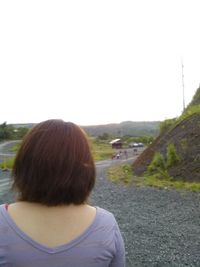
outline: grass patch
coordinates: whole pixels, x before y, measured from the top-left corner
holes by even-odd
[[[113,149],[112,148],[110,144],[105,142],[105,141],[100,142],[96,142],[96,140],[91,138],[89,141],[90,141],[90,144],[94,160],[97,161],[102,160],[109,159],[113,156],[112,155],[116,153],[117,152]],[[0,169],[4,170],[8,170],[12,169],[14,162],[14,158],[12,157],[10,158],[4,158],[3,162],[0,163]],[[17,153],[20,147],[21,143],[17,143],[10,148],[10,152]]]
[[[182,115],[176,118],[164,120],[164,121],[160,123],[160,133],[162,133],[166,131],[174,128],[183,121],[194,115],[199,114],[200,114],[200,104],[197,104],[193,105],[189,105],[186,109],[182,114]]]
[[[110,181],[115,182],[121,182],[125,184],[130,184],[132,180],[133,175],[133,171],[131,166],[129,165],[116,165],[118,166],[113,166],[108,169],[107,172],[107,176]]]
[[[131,165],[116,165],[118,166],[113,166],[108,169],[107,172],[107,177],[110,181],[119,183],[123,183],[128,185],[130,184],[134,184],[137,186],[149,186],[162,189],[168,189],[173,188],[179,190],[188,190],[194,192],[199,192],[200,190],[200,183],[194,182],[187,182],[175,180],[173,178],[169,177],[161,178],[158,174],[145,176],[143,177],[137,177],[133,175],[133,171]]]
[[[112,155],[116,153],[117,152],[113,149],[112,148],[110,144],[109,143],[101,142],[96,142],[93,140],[91,140],[91,147],[94,160],[97,161],[108,159],[109,159],[113,156]]]
[[[147,185],[145,186],[150,186],[158,188],[166,188],[164,189],[170,188],[174,188],[178,190],[183,189],[191,191],[196,192],[200,191],[200,183],[194,182],[189,182],[174,180],[173,178],[169,177],[160,179],[157,175],[151,175],[153,176],[148,176],[140,177],[140,179],[138,179],[138,185],[142,186]]]
[[[197,105],[193,105],[188,107],[180,117],[178,117],[176,121],[174,126],[175,126],[184,120],[185,120],[190,117],[196,114],[200,114],[200,106],[198,103]]]
[[[3,160],[4,161],[0,163],[0,169],[5,170],[3,171],[10,170],[13,168],[15,158],[6,158]]]
[[[10,150],[10,152],[12,152],[17,153],[19,149],[21,144],[19,143],[14,145],[13,145]]]

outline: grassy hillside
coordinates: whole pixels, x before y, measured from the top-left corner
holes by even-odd
[[[167,176],[173,177],[175,179],[190,181],[200,181],[200,88],[198,88],[191,102],[180,117],[167,122],[166,127],[164,127],[160,134],[156,139],[140,156],[133,164],[134,172],[137,175],[144,175],[144,173],[151,175],[156,175],[160,178]],[[170,147],[173,147],[173,151],[170,152]],[[160,124],[165,125],[165,122]],[[171,159],[171,164],[169,163]]]
[[[200,87],[199,87],[196,92],[192,100],[188,106],[187,108],[188,110],[191,106],[200,105]]]
[[[94,125],[96,126],[84,126],[82,127],[89,135],[94,136],[99,136],[104,134],[105,133],[115,136],[122,136],[126,135],[135,136],[146,136],[144,135],[156,136],[159,132],[159,126],[160,122],[156,121],[148,122],[141,122],[125,121],[127,122],[122,122],[118,124]]]
[[[108,124],[102,125],[84,126],[80,126],[91,136],[92,136],[96,137],[104,134],[105,133],[115,136],[122,136],[126,135],[135,136],[154,136],[158,135],[159,131],[159,126],[160,122],[159,121],[141,122],[125,121],[117,124]],[[30,128],[35,125],[33,123],[29,123],[23,124],[17,123],[19,124],[13,124],[11,125],[17,128],[20,127],[25,127]]]

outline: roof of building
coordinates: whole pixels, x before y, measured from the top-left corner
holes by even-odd
[[[118,143],[118,142],[122,140],[120,139],[115,139],[111,141],[110,144]]]

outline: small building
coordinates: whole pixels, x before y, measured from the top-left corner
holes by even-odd
[[[121,149],[123,145],[123,143],[121,139],[115,139],[110,142],[110,143],[112,146],[112,148]]]

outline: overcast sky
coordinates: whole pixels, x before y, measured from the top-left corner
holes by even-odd
[[[199,32],[200,18],[199,14],[200,2],[191,0],[150,0],[120,0],[98,0],[62,1],[56,0],[12,1],[1,0],[0,5],[0,123],[4,122],[11,123],[38,122],[52,118],[60,118],[66,121],[72,121],[81,125],[116,123],[129,120],[136,121],[143,121],[162,120],[179,116],[183,110],[182,89],[182,75],[181,60],[183,60],[184,68],[185,98],[186,105],[190,102],[200,83],[200,37]]]

